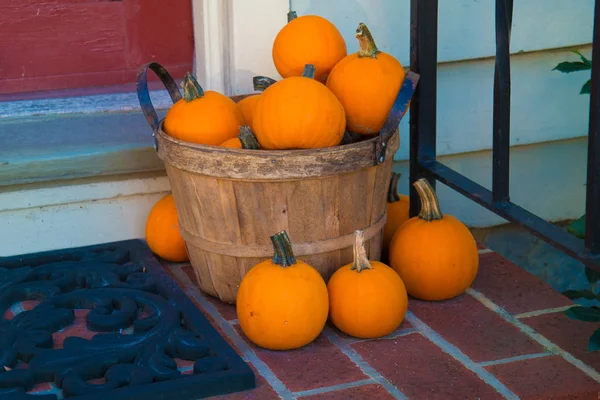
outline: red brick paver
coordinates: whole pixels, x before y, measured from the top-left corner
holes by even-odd
[[[597,399],[600,395],[600,384],[583,374],[575,367],[559,356],[550,356],[487,367],[495,375],[523,400],[544,399]]]
[[[460,397],[464,399],[481,397],[487,399],[498,399],[502,398],[493,388],[481,380],[457,361],[423,336],[418,334],[410,334],[397,339],[368,341],[351,345],[362,357],[362,358],[374,367],[386,378],[409,398],[422,399],[447,399]]]
[[[515,327],[487,308],[471,296],[464,294],[456,298],[441,302],[428,302],[411,299],[409,307],[415,315],[450,342],[461,349],[470,358],[478,362],[542,352],[543,348],[538,344],[532,341]]]
[[[393,396],[380,385],[369,384],[371,385],[365,385],[319,394],[298,397],[298,399],[305,400],[350,400],[354,399],[359,400],[385,400],[396,398]]]
[[[368,378],[357,365],[353,362],[335,345],[322,334],[314,342],[300,349],[288,351],[271,351],[260,348],[249,342],[249,346],[254,350],[257,355],[277,376],[291,391],[301,391],[359,381]],[[245,338],[240,327],[236,324],[236,330]]]
[[[480,255],[480,268],[475,281],[471,287],[483,293],[498,305],[512,314],[517,314],[536,310],[567,306],[573,304],[569,299],[554,290],[550,286],[498,254],[494,252]]]
[[[520,321],[533,328],[542,335],[563,349],[594,368],[600,371],[600,352],[588,352],[587,347],[589,338],[595,330],[600,328],[600,323],[593,323],[570,319],[564,313],[561,312],[525,318]]]

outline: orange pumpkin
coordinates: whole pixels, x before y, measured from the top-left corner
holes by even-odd
[[[363,231],[357,229],[355,233],[354,258],[353,262],[338,269],[331,277],[328,283],[328,287],[330,306],[330,320],[341,331],[351,336],[364,339],[381,337],[389,334],[396,330],[403,320],[406,314],[408,305],[408,298],[405,286],[398,274],[390,267],[378,261],[369,261],[366,254]]]
[[[274,249],[274,257],[256,265],[243,277],[238,290],[236,301],[237,314],[242,331],[255,345],[272,350],[288,350],[301,347],[311,342],[320,334],[327,320],[329,305],[327,287],[320,273],[311,266],[295,258],[287,232],[283,231],[271,237]]]
[[[347,116],[347,130],[352,133],[364,135],[371,135],[379,133],[383,126],[398,94],[405,77],[405,70],[399,61],[389,54],[379,51],[367,26],[361,22],[355,32],[361,49],[356,53],[348,55],[337,64],[330,73],[326,85],[338,98],[343,105]]]
[[[295,76],[281,80],[268,87],[260,96],[254,112],[254,132],[257,139],[263,149],[307,149],[328,147],[338,145],[343,138],[346,122],[345,114],[342,105],[331,91],[327,89],[325,85],[313,79],[314,75],[314,66],[308,64],[302,77]]]
[[[184,96],[170,108],[165,117],[163,126],[165,133],[177,139],[193,143],[218,146],[228,139],[237,137],[240,125],[244,125],[244,119],[241,111],[232,99],[215,91],[204,91],[193,76],[188,72],[183,83]]]
[[[224,147],[242,149],[250,149],[255,150],[261,148],[252,132],[248,126],[242,126],[239,133],[238,137],[230,139],[224,142],[219,146]]]
[[[256,104],[261,93],[257,94],[250,95],[241,100],[236,103],[241,112],[245,121],[245,124],[249,126],[251,130],[254,130],[253,121],[253,115]],[[253,79],[254,90],[259,91],[263,91],[269,86],[276,82],[276,81],[270,78],[262,76],[255,76]]]
[[[471,285],[478,271],[479,257],[475,240],[467,227],[452,215],[442,214],[436,194],[425,178],[423,178],[413,183],[421,199],[421,210],[419,215],[410,219],[400,226],[394,235],[390,247],[390,264],[402,278],[410,295],[423,300],[436,301],[450,299],[462,293]]]
[[[302,75],[305,64],[313,64],[316,68],[315,80],[325,83],[329,73],[339,61],[347,55],[347,47],[344,39],[339,31],[329,20],[317,15],[296,16],[295,12],[290,12],[291,17],[289,21],[278,33],[273,43],[272,56],[275,67],[283,78]]]
[[[236,103],[241,112],[243,116],[246,125],[247,125],[252,129],[254,129],[253,124],[253,113],[260,95],[261,94],[254,94],[248,96],[241,100]]]
[[[393,236],[398,227],[410,218],[410,200],[409,196],[398,194],[398,184],[401,174],[393,171],[388,193],[387,208],[387,219],[384,227],[382,248],[385,255],[389,254],[389,247]]]
[[[147,219],[145,231],[145,235],[148,246],[158,256],[168,261],[175,262],[183,262],[189,260],[185,243],[180,233],[179,228],[178,214],[176,208],[173,196],[169,194],[158,201],[152,208]]]

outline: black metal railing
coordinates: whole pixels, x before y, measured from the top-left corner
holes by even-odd
[[[590,108],[586,197],[586,231],[584,240],[577,238],[561,228],[510,202],[509,180],[510,142],[510,38],[514,0],[496,0],[495,20],[496,40],[496,55],[494,81],[492,187],[491,191],[462,175],[436,160],[436,119],[438,0],[411,0],[411,48],[410,69],[420,75],[420,81],[411,103],[410,122],[410,184],[425,176],[433,186],[439,181],[507,220],[525,228],[542,239],[593,269],[600,271],[600,76],[600,0],[595,1]],[[418,197],[411,185],[411,215],[415,215],[419,208]]]

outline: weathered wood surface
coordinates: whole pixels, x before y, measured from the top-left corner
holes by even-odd
[[[240,179],[259,181],[286,180],[304,178],[315,178],[349,172],[375,165],[376,137],[356,143],[319,149],[297,150],[253,150],[222,148],[217,146],[209,146],[189,143],[172,138],[159,129],[157,136],[159,157],[167,164],[178,169],[198,174],[221,178]],[[387,146],[386,157],[392,159],[399,146],[399,136],[397,130]]]
[[[386,200],[394,154],[399,145],[399,135],[396,130],[389,147],[390,155],[383,164],[373,167],[375,138],[364,142],[325,149],[281,151],[221,149],[217,147],[174,144],[167,141],[159,133],[159,154],[164,160],[179,214],[181,231],[186,241],[191,261],[202,290],[229,303],[235,303],[238,286],[246,272],[256,264],[272,255],[270,236],[284,229],[288,232],[298,257],[316,268],[327,281],[336,269],[352,261],[352,235],[356,229],[364,229],[370,258],[376,260],[380,259],[383,223],[386,217]]]

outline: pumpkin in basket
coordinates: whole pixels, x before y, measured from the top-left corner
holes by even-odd
[[[254,133],[262,148],[271,150],[280,149],[310,149],[328,147],[338,145],[341,141],[345,131],[346,119],[343,106],[332,92],[323,84],[313,79],[315,67],[307,63],[303,76],[293,76],[279,81],[268,87],[260,96],[254,111]]]
[[[410,200],[409,196],[399,194],[398,189],[398,183],[401,176],[401,173],[392,172],[392,177],[390,183],[386,208],[387,206],[387,219],[385,225],[384,224],[382,249],[384,254],[389,254],[389,247],[393,236],[398,227],[410,218]]]
[[[329,305],[327,287],[320,273],[311,266],[295,258],[289,238],[285,230],[271,237],[274,249],[274,257],[256,265],[242,278],[236,297],[236,309],[241,329],[252,342],[261,347],[273,350],[288,350],[301,347],[311,342],[320,334],[327,320]]]
[[[239,133],[238,137],[230,139],[221,144],[221,147],[243,149],[250,149],[255,150],[260,148],[260,147],[254,135],[251,130],[248,126],[242,126]]]
[[[183,83],[183,98],[175,103],[168,111],[165,117],[163,126],[166,134],[180,140],[193,143],[218,146],[230,138],[235,138],[238,134],[240,126],[245,125],[242,113],[235,102],[230,98],[215,91],[204,91],[193,76],[188,72]]]
[[[289,12],[288,17],[289,21],[277,34],[273,44],[272,53],[273,62],[280,75],[284,78],[302,75],[306,63],[312,64],[316,67],[315,80],[325,83],[328,75],[337,63],[347,55],[347,48],[344,38],[336,27],[328,20],[318,15],[308,15],[297,17],[295,12]]]
[[[169,194],[158,201],[152,208],[147,219],[145,230],[145,235],[148,246],[158,256],[168,261],[175,262],[183,262],[189,260],[185,243],[179,231],[179,225],[178,216],[173,195]]]
[[[256,106],[260,93],[250,95],[237,102],[238,107],[242,113],[245,123],[252,130],[254,129],[253,124],[253,118],[254,110]],[[263,92],[262,91],[277,81],[270,78],[262,76],[255,76],[253,79],[254,90]]]
[[[364,135],[371,135],[379,133],[385,122],[402,85],[406,74],[404,68],[398,60],[389,54],[379,51],[369,30],[365,24],[361,22],[356,31],[356,35],[360,48],[358,52],[349,55],[344,58],[333,68],[327,80],[326,85],[338,98],[343,105],[347,116],[347,130],[352,133]]]
[[[421,210],[419,215],[410,219],[400,226],[394,235],[390,247],[390,264],[402,278],[410,295],[423,300],[436,301],[450,299],[462,293],[471,285],[478,271],[479,255],[475,240],[467,227],[452,215],[442,214],[436,194],[426,179],[422,178],[414,183],[421,202]]]
[[[402,280],[394,270],[385,264],[377,261],[369,261],[366,254],[363,231],[357,229],[355,233],[354,256],[353,262],[338,269],[331,277],[328,283],[328,287],[330,306],[330,320],[339,329],[349,335],[362,339],[382,337],[391,333],[398,327],[406,315],[408,304],[408,298],[405,286]]]

